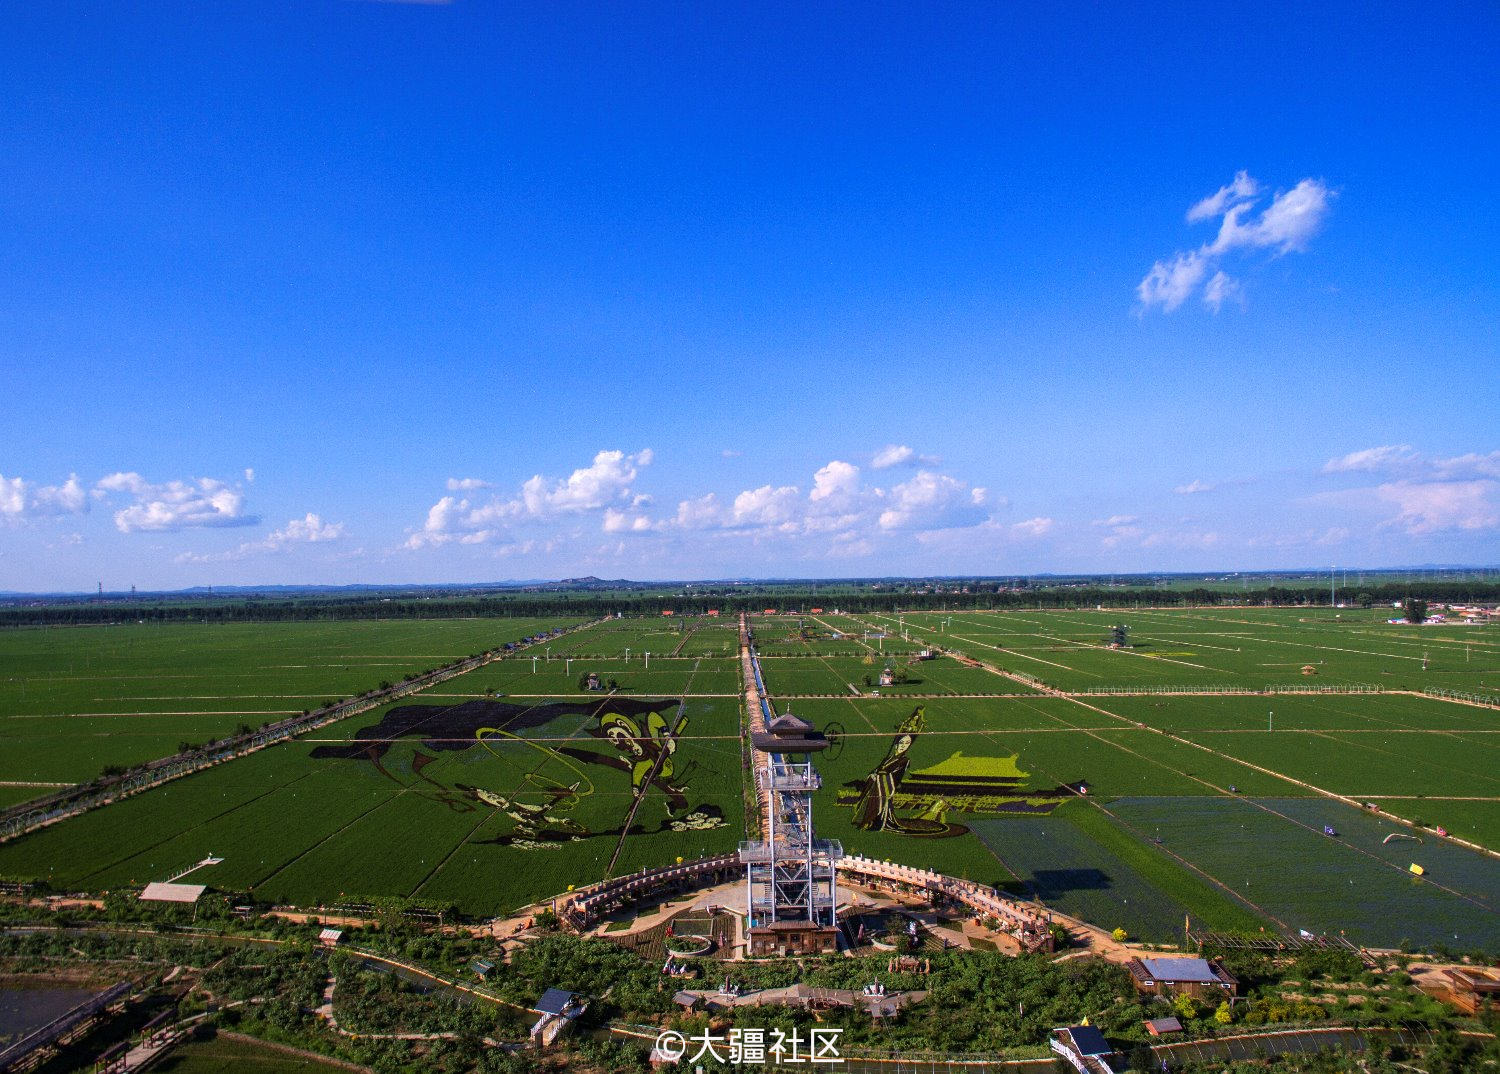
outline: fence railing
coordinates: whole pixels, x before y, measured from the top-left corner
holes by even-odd
[[[1307,683],[1285,683],[1257,687],[1229,684],[1194,685],[1186,684],[1138,684],[1115,686],[1095,686],[1063,691],[1074,696],[1160,696],[1183,695],[1261,696],[1283,694],[1317,694],[1340,695],[1382,693],[1381,685],[1362,683],[1319,684]]]
[[[1425,695],[1439,698],[1495,707],[1500,707],[1500,696],[1451,689],[1440,687],[1427,687],[1422,691]]]

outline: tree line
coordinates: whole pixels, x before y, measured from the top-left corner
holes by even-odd
[[[782,589],[774,594],[649,591],[607,592],[587,591],[367,599],[313,596],[271,599],[142,601],[130,603],[81,601],[16,604],[0,607],[0,626],[56,626],[118,623],[331,621],[357,619],[443,619],[473,617],[597,617],[618,613],[628,616],[700,615],[714,609],[725,615],[773,608],[782,612],[805,612],[816,606],[856,613],[1022,609],[1086,609],[1094,607],[1273,606],[1328,606],[1330,594],[1326,587],[1274,585],[1240,591],[1200,587],[1177,589],[1091,585],[1017,587],[970,585],[963,591],[877,590],[832,594],[825,591]],[[1470,603],[1500,601],[1500,582],[1469,580],[1397,581],[1353,587],[1337,596],[1341,602],[1365,606],[1398,604],[1414,597],[1434,603]]]

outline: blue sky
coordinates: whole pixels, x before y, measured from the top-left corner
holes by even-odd
[[[0,462],[0,589],[479,580],[581,575],[646,578],[1228,569],[1500,561],[1500,216],[1494,208],[1500,21],[1493,5],[1300,5],[1214,13],[1200,5],[726,5],[689,11],[639,5],[297,2],[8,5],[0,29],[0,365],[8,399]]]

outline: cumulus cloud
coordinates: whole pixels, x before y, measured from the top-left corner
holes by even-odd
[[[860,472],[857,466],[838,460],[833,460],[814,474],[814,483],[808,497],[812,502],[820,502],[829,507],[836,508],[848,506],[858,494],[860,486]]]
[[[1208,492],[1216,488],[1215,484],[1207,483],[1197,479],[1186,484],[1177,486],[1173,489],[1174,493],[1181,495],[1189,495]]]
[[[1241,289],[1239,282],[1220,270],[1209,281],[1205,287],[1203,301],[1208,308],[1217,313],[1225,301],[1240,295]]]
[[[617,450],[598,452],[590,466],[577,469],[567,478],[559,481],[551,481],[537,474],[523,484],[521,498],[528,514],[538,518],[559,513],[575,513],[601,509],[618,497],[628,494],[630,486],[638,475],[638,468],[649,465],[654,457],[651,449],[647,448],[631,456]]]
[[[0,519],[12,525],[43,518],[49,518],[83,513],[89,509],[88,495],[76,474],[72,474],[62,485],[38,485],[18,477],[7,478],[0,474]]]
[[[1434,534],[1485,531],[1500,527],[1500,451],[1433,457],[1406,443],[1360,449],[1327,461],[1321,470],[1325,474],[1379,474],[1380,483],[1319,493],[1308,498],[1308,502],[1332,505],[1348,511],[1376,507],[1395,510],[1379,523],[1381,528],[1399,530],[1414,536]]]
[[[903,445],[889,444],[877,451],[870,462],[873,469],[880,470],[903,466],[917,466],[936,467],[942,463],[936,456],[919,454],[909,446]]]
[[[624,510],[613,508],[606,508],[604,513],[602,527],[605,533],[640,532],[650,530],[652,526],[651,520],[646,514],[632,510]]]
[[[421,526],[407,534],[407,549],[449,544],[487,544],[516,540],[516,528],[546,521],[565,526],[566,532],[552,534],[572,541],[583,534],[570,520],[593,515],[601,532],[616,538],[653,534],[653,541],[670,541],[673,534],[717,534],[729,539],[823,542],[823,553],[847,556],[903,531],[918,534],[983,524],[1005,501],[954,477],[923,467],[890,487],[869,484],[859,465],[835,458],[816,470],[807,484],[768,483],[729,495],[712,492],[678,500],[674,511],[653,518],[649,497],[635,490],[638,477],[652,457],[648,450],[629,455],[617,450],[598,452],[591,464],[560,480],[537,475],[523,483],[517,495],[477,498],[469,495],[477,479],[451,479],[448,492],[431,505]],[[1017,524],[1017,535],[1040,535],[1052,522],[1047,518]],[[887,454],[891,466],[904,466],[923,457],[906,449]],[[808,555],[811,543],[798,547]]]
[[[601,528],[611,526],[610,533],[651,527],[648,519],[639,527],[636,522],[646,516],[639,510],[646,502],[631,491],[641,469],[651,463],[655,454],[647,447],[631,455],[619,450],[599,451],[588,466],[577,468],[566,478],[552,479],[538,473],[523,483],[517,496],[473,500],[466,496],[449,495],[441,497],[429,510],[423,527],[409,536],[405,546],[412,549],[450,543],[479,544],[502,538],[514,525],[593,513],[599,515]],[[450,478],[447,483],[449,493],[473,492],[494,487],[479,478]]]
[[[1388,470],[1400,466],[1405,466],[1418,460],[1418,456],[1412,445],[1386,445],[1359,450],[1328,460],[1323,467],[1323,473],[1362,472],[1371,472]]]
[[[1500,450],[1486,454],[1470,453],[1458,456],[1433,460],[1433,468],[1440,476],[1447,477],[1477,476],[1481,477],[1500,478]]]
[[[1019,536],[1035,538],[1045,536],[1055,528],[1055,521],[1049,517],[1036,517],[1015,523],[1010,526],[1011,532]]]
[[[1100,542],[1105,549],[1113,549],[1130,542],[1138,541],[1147,535],[1147,531],[1137,516],[1117,514],[1104,519],[1094,520],[1093,525],[1106,531]]]
[[[1231,183],[1189,208],[1186,218],[1191,224],[1220,218],[1219,230],[1212,241],[1156,262],[1135,289],[1142,311],[1157,307],[1168,313],[1176,309],[1201,287],[1204,304],[1216,313],[1227,300],[1241,296],[1241,284],[1219,266],[1236,251],[1242,259],[1258,251],[1273,257],[1304,251],[1327,219],[1335,193],[1321,180],[1306,177],[1290,190],[1277,192],[1262,210],[1255,212],[1262,200],[1262,186],[1242,170]]]
[[[1177,253],[1169,260],[1156,262],[1137,288],[1137,295],[1143,307],[1158,305],[1165,311],[1169,312],[1176,309],[1196,290],[1208,271],[1209,261],[1202,252]]]
[[[314,543],[336,540],[342,536],[344,529],[343,523],[324,523],[318,514],[309,512],[303,519],[291,519],[283,528],[272,532],[266,540],[271,546],[278,547],[301,542]]]
[[[1222,216],[1231,206],[1253,199],[1260,194],[1259,184],[1242,169],[1236,175],[1230,184],[1220,188],[1216,193],[1200,201],[1190,208],[1186,216],[1188,222],[1193,223]]]
[[[706,529],[722,524],[724,512],[716,494],[709,493],[695,499],[680,501],[674,523],[679,527],[685,529]]]
[[[882,530],[937,529],[979,524],[988,516],[982,509],[987,494],[983,488],[971,488],[963,482],[949,476],[926,470],[921,470],[909,480],[891,488],[886,497],[887,506],[879,513],[878,524]]]
[[[114,513],[114,522],[121,532],[180,530],[186,528],[211,528],[258,525],[260,518],[245,513],[245,498],[242,489],[217,479],[203,477],[157,484],[149,482],[136,472],[118,472],[97,481],[93,489],[103,496],[122,494],[132,497],[134,502]]]
[[[213,553],[184,552],[176,557],[178,563],[208,563],[233,561],[248,558],[257,554],[280,551],[295,545],[323,543],[340,539],[345,531],[343,523],[325,523],[318,514],[309,512],[304,518],[289,520],[285,526],[269,534],[261,540],[244,542],[234,549]]]
[[[1417,536],[1447,531],[1480,531],[1500,528],[1500,482],[1488,479],[1464,481],[1398,481],[1381,484],[1374,491],[1378,499],[1395,507],[1398,514],[1384,524]]]
[[[790,523],[799,514],[800,502],[800,490],[795,486],[778,486],[766,485],[756,489],[744,491],[737,495],[733,503],[730,519],[732,525],[780,526]]]
[[[1359,450],[1328,460],[1323,467],[1324,474],[1365,472],[1444,480],[1500,478],[1500,450],[1484,453],[1471,452],[1450,457],[1430,456],[1408,444],[1380,446]]]

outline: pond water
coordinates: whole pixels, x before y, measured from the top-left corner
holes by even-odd
[[[0,982],[0,1043],[8,1043],[50,1022],[96,994],[96,990],[76,988],[20,987]]]

